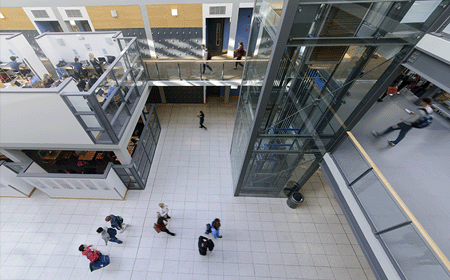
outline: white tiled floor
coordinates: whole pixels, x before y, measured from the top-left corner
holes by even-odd
[[[207,105],[178,105],[157,106],[162,130],[156,155],[146,190],[142,191],[130,191],[125,201],[66,200],[52,199],[38,191],[29,199],[1,198],[1,262],[0,275],[1,279],[227,279],[375,279],[323,175],[319,171],[301,191],[307,198],[300,207],[294,210],[286,206],[286,199],[233,197],[230,169],[229,150],[237,104],[225,106],[211,103]],[[119,236],[123,244],[110,243],[106,246],[95,231],[97,227],[107,225],[103,218],[111,213],[123,216],[132,226]],[[215,249],[207,256],[200,256],[197,247],[197,237],[204,234],[205,224],[217,216],[222,220],[221,234],[224,238],[215,240]],[[105,268],[94,272],[89,272],[88,261],[78,250],[78,246],[83,243],[92,244],[102,252],[110,256],[111,264]],[[178,235],[172,238],[164,233],[157,234],[152,228],[159,202],[169,204],[171,218],[169,228]],[[198,110],[204,110],[207,131],[198,129]]]

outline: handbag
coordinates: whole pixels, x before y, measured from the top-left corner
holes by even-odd
[[[153,227],[158,234],[159,232],[160,234],[161,230],[155,222]]]
[[[387,92],[385,92],[389,95],[392,95],[397,93],[398,89],[398,87],[396,86],[394,87],[388,87]]]

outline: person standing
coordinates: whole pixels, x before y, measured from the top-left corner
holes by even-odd
[[[115,229],[111,228],[104,227],[100,227],[97,229],[97,233],[101,234],[101,238],[105,241],[105,245],[107,245],[108,241],[115,242],[119,244],[123,243],[124,242],[116,238],[117,231]]]
[[[239,46],[237,50],[236,49],[237,53],[237,59],[236,59],[237,61],[242,59],[242,57],[244,54],[245,53],[243,43],[241,40],[239,43]],[[237,69],[238,64],[243,67],[245,66],[240,62],[236,62],[235,65],[234,70]]]
[[[208,129],[203,125],[204,121],[204,114],[201,110],[199,115],[196,116],[200,118],[200,124],[199,128],[204,128],[206,130]]]
[[[157,211],[158,216],[159,217],[157,218],[162,217],[166,219],[170,219],[171,218],[168,214],[169,208],[168,210],[168,205],[166,205],[163,203],[159,203],[159,207],[161,208]]]
[[[207,229],[205,233],[206,234],[207,234],[211,233],[215,239],[218,238],[222,238],[222,236],[219,232],[221,224],[220,223],[220,219],[216,218],[208,225],[210,225]]]
[[[89,60],[92,65],[93,65],[94,69],[98,76],[101,76],[103,73],[104,72],[102,67],[102,63],[99,62],[97,58],[96,59],[93,53],[89,53]]]
[[[388,128],[383,132],[379,133],[374,130],[372,133],[376,138],[378,138],[395,130],[401,130],[396,140],[392,141],[388,140],[389,145],[394,146],[399,143],[412,128],[423,128],[431,124],[432,120],[432,115],[431,115],[433,111],[431,107],[432,99],[430,98],[422,98],[422,107],[418,108],[417,113],[410,111],[407,113],[416,115],[408,120],[403,120],[399,123]]]
[[[105,218],[105,221],[110,222],[111,222],[111,227],[116,229],[120,231],[119,233],[123,233],[125,230],[129,225],[124,223],[124,219],[120,216],[116,216],[112,214]]]
[[[214,244],[212,240],[202,236],[199,236],[198,242],[199,254],[201,255],[205,255],[207,254],[207,250],[208,248],[211,252],[213,250],[214,246]]]
[[[172,236],[175,236],[176,234],[169,231],[166,226],[167,224],[167,219],[161,216],[161,217],[158,218],[157,223],[158,228],[162,231],[167,233],[168,234]]]
[[[206,48],[204,44],[201,45],[202,52],[202,56],[204,61],[211,60],[212,57],[210,53]],[[203,70],[202,74],[205,74],[205,68],[207,67],[211,72],[212,75],[214,72],[211,67],[206,63],[208,62],[204,62],[203,65]]]

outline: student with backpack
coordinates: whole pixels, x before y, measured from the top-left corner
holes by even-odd
[[[206,48],[204,44],[201,45],[202,52],[202,56],[204,61],[211,60],[212,56],[211,54]],[[204,62],[203,65],[203,70],[202,74],[205,74],[205,68],[207,67],[211,72],[212,75],[214,72],[211,67],[206,63],[208,62]]]
[[[92,245],[87,246],[86,244],[83,244],[79,246],[79,251],[89,259],[90,263],[90,268],[91,272],[98,269],[102,268],[106,266],[110,263],[109,256],[101,254],[98,250],[92,249],[91,250]]]
[[[431,107],[432,99],[430,98],[423,98],[421,103],[423,107],[418,108],[417,112],[408,111],[409,114],[413,114],[416,116],[408,120],[401,120],[403,121],[386,129],[384,132],[380,133],[373,131],[372,132],[373,135],[378,138],[395,130],[401,130],[396,140],[392,141],[388,140],[389,145],[393,147],[394,146],[399,143],[412,128],[422,128],[426,127],[431,124],[433,119],[432,114],[433,111]]]
[[[123,233],[125,230],[129,225],[124,223],[124,219],[120,216],[116,216],[112,214],[105,218],[105,221],[109,222],[110,220],[111,224],[111,227],[116,229],[119,230],[119,233]]]
[[[213,250],[214,246],[214,242],[210,239],[207,238],[203,236],[199,236],[198,242],[199,254],[204,256],[207,255],[207,250],[208,248],[211,252]]]
[[[106,246],[108,241],[115,242],[119,244],[123,243],[124,242],[116,238],[117,231],[115,229],[111,228],[103,227],[99,227],[96,232],[100,234],[101,234],[101,238],[105,241],[105,244]]]
[[[220,228],[221,224],[220,223],[220,219],[216,218],[211,222],[212,223],[206,224],[206,229],[205,234],[207,234],[211,233],[215,239],[220,238],[222,238],[222,235],[220,235]]]

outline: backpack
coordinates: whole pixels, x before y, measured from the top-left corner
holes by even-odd
[[[116,216],[117,221],[119,224],[121,226],[123,222],[123,218],[120,216]]]
[[[116,230],[112,228],[108,228],[107,232],[110,236],[110,238],[114,238],[116,236],[117,232]]]
[[[412,127],[417,128],[422,128],[426,127],[431,124],[433,119],[432,115],[427,113],[428,114],[424,116],[415,121],[411,124]],[[425,111],[427,110],[421,109]]]
[[[206,232],[211,233],[211,226],[208,222],[208,224],[206,224]]]
[[[212,56],[210,52],[207,50],[206,49],[207,53],[207,60],[211,60]]]
[[[91,263],[96,261],[100,256],[101,255],[98,251],[94,250],[95,251],[92,251],[88,253],[86,254],[88,255],[86,255],[88,259],[89,259]]]

